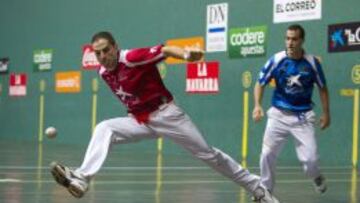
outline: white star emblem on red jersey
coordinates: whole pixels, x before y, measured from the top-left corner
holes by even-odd
[[[121,86],[116,90],[115,94],[121,96],[119,97],[123,100],[127,97],[129,97],[134,96],[124,91],[122,87]]]

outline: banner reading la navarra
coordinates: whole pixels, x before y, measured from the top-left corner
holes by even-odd
[[[214,61],[209,62],[187,63],[186,88],[186,92],[189,93],[218,93],[219,91],[219,62],[215,61]]]

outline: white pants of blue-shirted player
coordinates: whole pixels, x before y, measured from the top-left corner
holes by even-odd
[[[294,139],[295,147],[298,159],[302,163],[305,174],[309,177],[313,179],[321,176],[318,164],[318,157],[314,126],[315,124],[315,114],[313,110],[302,113],[296,113],[280,110],[272,106],[267,112],[268,119],[263,139],[262,151],[260,160],[261,178],[261,183],[269,190],[273,192],[275,184],[275,175],[277,158],[284,145],[291,135]]]

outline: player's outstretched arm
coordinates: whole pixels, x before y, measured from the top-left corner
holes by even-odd
[[[191,62],[198,61],[202,59],[204,55],[204,51],[198,48],[189,48],[185,49],[175,46],[164,46],[162,49],[163,54],[167,57],[173,57],[178,59],[182,59]]]

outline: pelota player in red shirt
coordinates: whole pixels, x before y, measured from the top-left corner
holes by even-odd
[[[201,60],[205,52],[198,49],[183,49],[178,47],[158,45],[153,47],[124,50],[118,47],[111,33],[107,32],[99,32],[94,35],[91,42],[98,60],[102,66],[99,70],[99,74],[108,85],[112,91],[127,108],[129,116],[114,118],[100,122],[96,127],[86,152],[84,160],[81,166],[75,170],[71,170],[67,167],[55,162],[51,163],[51,172],[56,182],[67,188],[72,195],[78,198],[82,197],[88,189],[88,185],[92,177],[99,171],[107,156],[111,145],[133,142],[145,139],[153,139],[162,136],[171,140],[186,149],[195,157],[203,161],[215,170],[242,186],[249,192],[259,199],[261,203],[275,203],[279,201],[260,185],[259,177],[250,173],[225,153],[214,147],[209,146],[199,131],[185,112],[174,103],[173,97],[164,85],[157,69],[156,64],[168,57],[173,57],[191,62]]]

